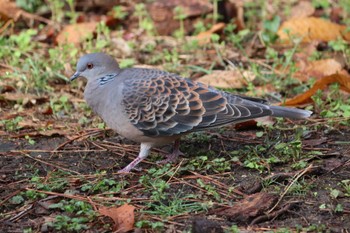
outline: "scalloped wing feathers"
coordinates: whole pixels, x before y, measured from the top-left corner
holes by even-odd
[[[142,69],[132,69],[134,74],[124,80],[123,97],[122,103],[130,122],[147,136],[172,136],[219,126],[232,123],[273,114],[268,105],[264,105],[264,100],[250,98],[240,97],[216,90],[201,83],[189,80],[176,75],[161,71]]]

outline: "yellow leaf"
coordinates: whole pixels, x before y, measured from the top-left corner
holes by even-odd
[[[59,44],[63,44],[68,43],[78,44],[88,37],[89,36],[94,32],[95,32],[97,26],[97,22],[87,22],[85,23],[80,23],[69,25],[66,26],[59,34],[56,38],[56,42]]]
[[[315,40],[324,41],[328,41],[335,40],[338,38],[342,38],[349,41],[350,39],[350,32],[347,31],[347,27],[343,25],[336,24],[329,21],[323,19],[312,17],[307,17],[303,18],[297,18],[291,19],[283,23],[277,33],[280,39],[280,43],[284,43],[288,44],[291,43],[290,38],[286,31],[289,31],[290,36],[295,37],[301,37],[303,42],[310,42]]]

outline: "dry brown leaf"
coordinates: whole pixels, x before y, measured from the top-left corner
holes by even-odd
[[[343,73],[347,72],[343,69],[343,65],[335,59],[331,58],[333,59],[327,59],[312,61],[302,60],[298,60],[297,66],[299,69],[293,76],[303,82],[308,81],[309,77],[313,77],[317,79],[319,79],[325,76],[326,76],[337,73]]]
[[[68,25],[62,30],[56,38],[56,42],[59,44],[65,44],[69,43],[78,44],[95,32],[98,23],[96,22],[86,22],[84,23],[80,23]]]
[[[13,19],[15,22],[18,19],[22,12],[22,10],[21,9],[17,7],[16,3],[11,1],[12,2],[5,0],[0,0],[0,21],[6,21],[10,19]]]
[[[252,73],[248,71],[243,72],[243,74],[240,72],[236,70],[213,70],[211,74],[205,75],[196,80],[197,81],[204,83],[211,86],[222,88],[241,88],[245,86],[251,81],[255,79],[255,75]]]
[[[312,101],[311,97],[318,91],[316,90],[322,90],[326,89],[329,85],[335,83],[339,83],[342,90],[344,90],[350,93],[350,76],[337,73],[338,74],[333,74],[322,78],[317,81],[316,82],[313,87],[304,93],[297,96],[291,99],[288,99],[285,103],[281,103],[281,105],[292,106],[296,106],[308,103]]]
[[[200,33],[196,36],[193,38],[197,39],[199,44],[202,45],[210,43],[211,37],[212,34],[221,30],[225,27],[225,24],[223,23],[219,23],[214,25],[207,31],[203,32]]]
[[[314,14],[315,10],[315,9],[310,1],[300,1],[298,4],[293,7],[292,6],[291,13],[291,17],[289,18],[301,18],[308,17]]]
[[[326,41],[336,40],[338,38],[342,38],[346,40],[350,40],[350,32],[346,31],[347,27],[343,25],[336,24],[326,20],[318,18],[312,17],[308,17],[306,18],[297,18],[289,20],[283,23],[277,33],[279,37],[281,43],[285,43],[287,44],[291,43],[290,38],[286,31],[289,31],[290,36],[296,36],[302,38],[302,42],[310,42],[315,40]]]
[[[210,12],[213,10],[213,6],[210,1],[204,0],[185,0],[187,1],[179,0],[175,0],[167,1],[161,0],[157,0],[147,4],[147,9],[149,14],[154,22],[155,27],[159,35],[170,35],[176,30],[180,28],[180,24],[178,19],[175,19],[174,11],[175,7],[181,7],[181,8],[186,16],[185,20],[183,21],[186,34],[193,30],[194,26],[193,19],[200,16]]]
[[[105,207],[100,207],[98,210],[101,215],[107,216],[113,219],[114,223],[115,224],[113,228],[114,232],[122,233],[127,232],[133,229],[134,227],[134,220],[135,222],[134,215],[134,211],[135,207],[131,205],[125,204],[123,206],[116,208],[118,207],[109,207],[111,208]]]

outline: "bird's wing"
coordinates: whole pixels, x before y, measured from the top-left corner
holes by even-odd
[[[145,71],[142,78],[136,76],[125,79],[123,90],[123,98],[122,102],[127,116],[132,124],[148,136],[171,136],[218,126],[273,114],[268,106],[259,101],[255,102],[248,98],[242,97],[219,91],[203,84],[186,79],[176,75],[163,72],[156,74],[148,75]]]

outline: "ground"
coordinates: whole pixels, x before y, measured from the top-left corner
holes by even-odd
[[[233,226],[240,230],[255,231],[271,229],[302,229],[312,232],[322,232],[327,229],[333,232],[347,232],[350,228],[349,176],[350,172],[349,146],[346,139],[350,136],[349,130],[332,130],[326,133],[312,132],[302,138],[302,154],[310,154],[287,164],[281,161],[268,164],[264,159],[273,157],[269,153],[276,153],[272,146],[258,155],[263,158],[256,163],[264,166],[259,171],[245,166],[251,150],[267,143],[266,137],[277,138],[288,143],[295,139],[290,130],[284,132],[270,131],[268,136],[256,137],[256,130],[235,131],[232,126],[219,130],[214,130],[184,137],[181,147],[187,154],[174,164],[162,166],[155,163],[165,151],[155,150],[150,158],[139,166],[139,170],[123,176],[116,172],[137,155],[138,146],[108,131],[96,129],[89,132],[93,136],[72,140],[60,136],[44,138],[40,137],[35,145],[31,145],[25,139],[1,139],[1,211],[3,215],[2,232],[18,232],[28,228],[45,231],[51,228],[43,224],[58,215],[65,214],[72,217],[69,211],[48,207],[62,200],[76,200],[81,198],[105,205],[126,201],[137,207],[136,219],[165,223],[159,228],[153,226],[155,232],[160,229],[192,230],[200,232],[208,232],[213,228],[215,233]],[[107,230],[110,220],[100,217],[86,224],[94,231]],[[29,198],[28,190],[34,190],[43,196]],[[27,199],[17,203],[15,197],[24,192],[28,193],[20,195]],[[293,164],[306,162],[303,168],[291,168]],[[168,184],[165,188],[155,184],[149,187],[153,181],[163,185],[162,181]],[[116,182],[110,185],[100,182],[105,179]],[[206,205],[204,209],[194,203]],[[119,183],[124,183],[121,187],[115,188]],[[269,216],[266,212],[273,208]],[[235,151],[242,153],[236,156]],[[154,202],[154,206],[147,203]]]

